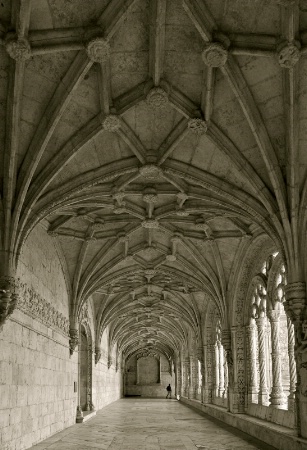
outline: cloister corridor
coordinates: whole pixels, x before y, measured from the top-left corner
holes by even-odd
[[[144,450],[173,449],[239,450],[258,449],[307,450],[307,0],[0,0],[0,450],[140,449]],[[173,400],[166,400],[166,386],[171,385]]]
[[[86,450],[97,449],[120,450],[258,450],[274,450],[275,447],[270,446],[235,429],[200,413],[184,405],[176,400],[152,399],[131,399],[120,399],[99,411],[94,418],[82,424],[76,424],[61,432],[32,447],[31,450]]]

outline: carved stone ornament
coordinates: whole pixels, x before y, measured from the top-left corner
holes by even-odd
[[[199,118],[193,118],[188,121],[188,127],[191,131],[193,133],[199,136],[206,134],[208,128],[207,123],[203,120]]]
[[[5,276],[0,278],[0,326],[5,322],[6,318],[10,316],[13,312],[17,304],[19,298],[18,294],[19,288],[19,281],[13,277]]]
[[[300,56],[300,50],[296,43],[285,43],[281,48],[278,53],[278,61],[280,66],[284,68],[292,68],[296,65],[299,60]]]
[[[70,335],[69,346],[70,350],[70,354],[71,356],[74,352],[79,342],[79,331],[76,329],[70,329],[69,333]]]
[[[15,38],[9,38],[5,43],[5,47],[7,52],[11,58],[19,62],[24,61],[28,59],[32,56],[30,44],[29,44],[28,40],[27,40],[23,38],[19,38],[13,37]]]
[[[17,308],[26,314],[32,317],[41,322],[48,327],[56,329],[60,332],[67,336],[68,336],[69,332],[69,320],[60,313],[49,303],[37,293],[33,288],[26,285],[27,284],[19,283],[19,295],[18,299]]]
[[[181,217],[185,217],[189,216],[189,212],[183,208],[180,208],[179,206],[177,207],[176,208],[176,215]]]
[[[288,283],[285,287],[285,294],[286,300],[284,304],[285,310],[290,316],[292,320],[298,320],[303,310],[305,305],[306,293],[306,286],[304,282],[296,282],[294,283]]]
[[[109,41],[101,37],[97,37],[93,39],[92,39],[87,43],[86,47],[86,51],[90,60],[93,62],[102,63],[106,62],[110,57],[110,45]]]
[[[140,175],[147,179],[154,179],[158,177],[162,174],[162,169],[159,167],[153,164],[147,164],[141,167],[140,167],[139,171]]]
[[[157,220],[153,219],[145,219],[141,224],[143,228],[151,229],[155,229],[159,228],[159,222]]]
[[[48,231],[50,230],[47,231],[47,232],[49,236],[54,237],[54,238],[58,237],[59,234],[55,231],[53,230]]]
[[[155,109],[158,109],[163,108],[167,106],[169,102],[168,95],[166,91],[160,87],[153,87],[155,88],[151,89],[147,95],[146,100],[149,106],[150,106]]]
[[[95,364],[96,364],[100,361],[102,354],[101,348],[96,346],[95,349]]]
[[[169,255],[166,255],[166,260],[170,262],[172,262],[176,261],[177,257],[176,259],[176,255],[172,255],[173,254]]]
[[[227,51],[221,43],[210,43],[205,46],[205,47],[202,53],[202,58],[204,63],[209,67],[220,67],[224,66],[226,62],[228,57],[228,53]]]
[[[112,366],[113,362],[113,360],[112,356],[109,355],[108,358],[108,364],[107,362],[108,369]]]
[[[102,123],[103,127],[104,130],[110,132],[115,132],[119,130],[120,126],[120,120],[118,116],[113,114],[111,114],[106,116]]]
[[[152,193],[147,193],[143,195],[143,201],[146,203],[157,203],[158,201],[158,196],[156,194]]]

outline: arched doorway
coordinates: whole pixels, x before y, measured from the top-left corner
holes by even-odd
[[[91,332],[88,324],[83,322],[80,326],[80,333],[79,356],[79,402],[77,418],[77,422],[83,421],[83,415],[81,415],[82,411],[90,411],[94,410],[94,406],[92,400],[92,341]]]
[[[79,354],[80,362],[79,368],[80,372],[80,406],[83,411],[89,410],[88,407],[88,392],[89,388],[88,383],[89,382],[88,377],[89,364],[88,357],[88,342],[86,332],[84,326],[81,326],[80,346],[80,350]]]

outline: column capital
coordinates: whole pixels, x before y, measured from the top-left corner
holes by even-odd
[[[255,320],[256,322],[256,324],[258,328],[265,326],[266,321],[266,317],[259,317]]]
[[[77,328],[70,328],[69,333],[70,337],[69,344],[70,351],[70,355],[73,355],[74,352],[79,343],[79,329]]]
[[[280,311],[278,310],[268,310],[267,313],[268,319],[269,317],[270,322],[278,322],[280,317]]]
[[[0,279],[0,326],[4,324],[5,320],[12,314],[17,305],[19,296],[19,279],[11,276],[2,276]]]
[[[305,282],[293,282],[295,283],[290,283],[285,286],[285,295],[286,301],[284,305],[286,311],[289,315],[292,320],[299,320],[303,311],[305,307],[306,301],[306,286]]]

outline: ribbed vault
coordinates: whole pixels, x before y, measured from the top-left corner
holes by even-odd
[[[34,228],[42,224],[60,249],[70,291],[71,329],[76,329],[83,305],[92,297],[95,305],[97,343],[104,330],[108,329],[110,349],[116,346],[126,359],[145,348],[154,350],[172,360],[188,343],[188,336],[193,337],[197,347],[202,345],[202,315],[210,303],[223,324],[228,328],[233,314],[229,309],[242,255],[261,234],[283,255],[288,266],[289,281],[299,281],[304,271],[306,208],[305,110],[295,102],[300,91],[302,105],[306,96],[307,40],[305,12],[300,14],[299,2],[270,0],[266,2],[175,0],[103,0],[94,2],[49,0],[5,1],[0,12],[1,120],[4,125],[0,135],[1,157],[1,258],[4,263],[0,277],[14,276],[23,245]]]

